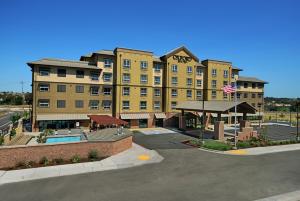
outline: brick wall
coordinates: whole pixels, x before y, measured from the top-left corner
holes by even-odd
[[[61,158],[65,160],[69,160],[76,154],[83,158],[87,158],[89,151],[94,149],[98,151],[98,156],[110,156],[118,153],[128,149],[132,146],[132,136],[127,137],[116,141],[104,141],[86,142],[88,141],[72,143],[54,144],[46,144],[27,146],[0,147],[0,169],[5,168],[13,167],[19,162],[32,161],[39,162],[41,158],[45,156],[50,160],[57,158]]]

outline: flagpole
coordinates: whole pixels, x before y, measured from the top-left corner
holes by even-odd
[[[235,92],[234,96],[235,110],[235,116],[234,120],[235,118],[234,127],[235,132],[234,137],[234,148],[237,149],[237,124],[236,126],[237,118],[237,77],[235,74],[234,79],[234,84],[235,90],[234,94]]]

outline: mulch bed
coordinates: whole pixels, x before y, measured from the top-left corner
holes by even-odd
[[[199,146],[195,144],[190,142],[190,140],[188,140],[180,142],[186,145],[188,145],[195,148],[199,148]]]
[[[100,161],[108,157],[103,157],[101,158],[100,158],[92,160],[87,158],[83,159],[80,159],[80,162],[76,162],[76,163],[69,160],[58,162],[60,163],[57,163],[53,161],[49,161],[49,163],[47,165],[39,163],[34,162],[32,161],[25,163],[22,162],[18,164],[14,167],[4,168],[0,168],[0,170],[8,171],[9,170],[18,170],[23,169],[36,168],[43,167],[56,166],[70,164],[83,163],[87,162],[91,162]]]

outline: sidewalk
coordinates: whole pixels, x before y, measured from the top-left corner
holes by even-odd
[[[2,184],[9,183],[46,178],[62,176],[78,174],[101,171],[116,169],[127,168],[147,164],[154,163],[158,163],[162,161],[163,157],[159,155],[156,151],[147,149],[138,145],[133,143],[132,148],[118,154],[105,159],[100,161],[72,164],[53,166],[27,169],[6,171],[0,171],[0,185]]]
[[[300,150],[300,144],[291,144],[289,145],[281,145],[264,147],[260,147],[250,148],[235,150],[226,151],[222,152],[225,154],[238,155],[258,155],[274,153],[290,151]]]

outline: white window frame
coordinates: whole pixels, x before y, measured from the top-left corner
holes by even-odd
[[[103,81],[106,82],[110,82],[112,78],[112,73],[103,73]],[[108,78],[105,76],[109,75],[109,77]]]
[[[156,72],[160,72],[161,68],[162,67],[158,64],[155,64],[154,67],[154,71]]]
[[[140,96],[146,97],[147,95],[147,88],[140,88]]]
[[[39,75],[42,76],[50,76],[50,69],[42,68],[40,68],[39,71]]]
[[[198,87],[202,87],[202,80],[201,79],[197,79],[197,83],[196,83]]]
[[[90,72],[90,79],[93,81],[99,81],[99,78],[100,74],[96,72]]]
[[[154,76],[154,84],[156,85],[160,85],[161,83],[161,77],[159,76]],[[157,81],[157,79],[158,79],[158,80]]]
[[[197,98],[202,98],[202,91],[199,91],[200,90],[196,91],[196,96]],[[199,95],[199,94],[201,94]],[[200,93],[199,93],[200,92]]]
[[[147,108],[147,101],[140,101],[140,110],[146,110]],[[145,105],[141,104],[144,103],[145,103]]]
[[[130,101],[122,101],[122,109],[125,110],[129,110],[130,108]],[[128,103],[128,105],[124,105],[124,103]]]
[[[186,97],[188,98],[192,98],[192,90],[186,90]]]
[[[123,87],[122,90],[122,95],[125,96],[129,96],[130,94],[130,87]]]
[[[147,82],[148,84],[148,75],[144,74],[140,75],[140,83],[146,84]],[[145,79],[144,80],[144,78],[145,78]]]
[[[173,64],[172,67],[172,72],[177,73],[178,71],[178,66],[175,64]]]
[[[212,91],[211,93],[211,97],[212,99],[216,99],[217,95],[217,92],[216,91]]]
[[[95,110],[99,109],[99,100],[90,100],[89,105],[90,110]],[[92,103],[97,103],[97,105],[92,105]]]
[[[193,72],[192,67],[193,66],[187,66],[187,73],[190,74]]]
[[[171,92],[171,96],[173,97],[177,97],[178,96],[178,92],[177,89],[172,89]],[[176,92],[176,93],[175,94],[175,92]]]
[[[172,85],[177,85],[178,83],[178,77],[172,77],[171,79]]]
[[[203,72],[203,69],[199,67],[197,67],[197,71],[196,69],[197,73],[197,75],[200,76],[202,76]]]
[[[175,109],[177,105],[177,102],[175,101],[171,101],[171,109]]]
[[[131,60],[129,59],[123,59],[123,68],[130,68],[131,66]]]
[[[130,83],[130,74],[128,73],[123,73],[122,80],[123,83]]]
[[[50,90],[50,85],[48,84],[39,84],[39,91],[42,92],[49,92]],[[43,85],[45,86],[42,86]]]
[[[97,96],[95,95],[99,95],[99,88],[101,87],[95,86],[91,86],[90,89],[90,95]],[[97,88],[98,89],[97,93],[95,92],[97,91],[93,90]]]
[[[50,100],[43,99],[39,99],[38,102],[40,108],[49,108],[50,106]]]
[[[111,68],[112,64],[111,66],[112,63],[112,60],[108,58],[104,58],[104,67],[107,68]]]
[[[211,83],[211,87],[215,89],[216,87],[217,89],[217,80],[212,80]]]
[[[192,78],[187,78],[186,82],[187,80],[187,86],[192,86],[192,80],[193,82]]]
[[[223,78],[228,78],[228,70],[224,70],[223,72],[224,72],[223,76],[225,77]]]
[[[112,105],[112,101],[110,100],[103,100],[102,105],[103,103],[103,109],[108,110],[110,110]],[[110,104],[105,104],[108,103]]]
[[[216,77],[217,75],[217,69],[212,69],[212,77]]]
[[[161,102],[159,101],[154,101],[154,109],[157,110],[161,109]]]
[[[161,95],[161,90],[159,89],[154,89],[154,96],[156,97],[160,97]],[[157,93],[158,92],[160,93]]]
[[[146,61],[140,61],[140,66],[142,70],[146,70],[148,67],[148,62]]]
[[[103,87],[103,94],[106,95],[111,95],[112,89],[111,87]],[[105,91],[105,89],[109,89],[109,93],[108,91]]]

